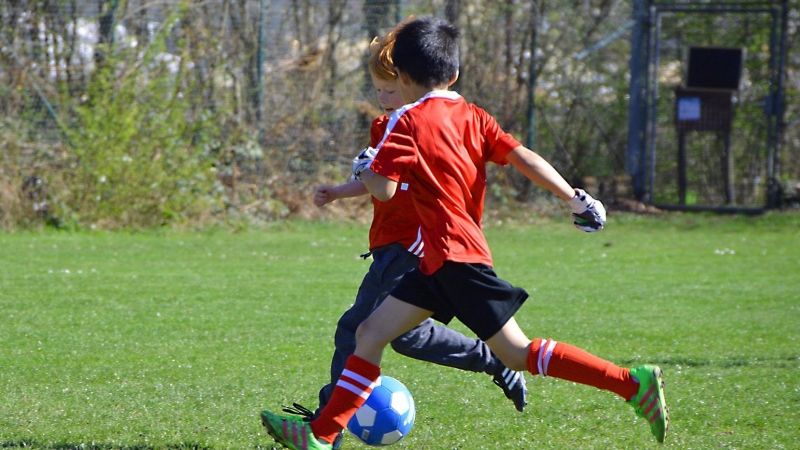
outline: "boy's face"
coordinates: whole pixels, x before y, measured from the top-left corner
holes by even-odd
[[[373,77],[372,80],[376,93],[378,102],[383,109],[385,114],[389,115],[394,111],[405,105],[404,101],[396,82],[379,80]]]

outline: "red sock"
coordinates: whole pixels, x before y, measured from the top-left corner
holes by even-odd
[[[380,367],[352,354],[347,360],[345,367],[335,386],[329,402],[320,412],[318,418],[312,421],[310,425],[315,437],[331,444],[339,432],[344,429],[350,419],[364,402],[372,391],[380,375]]]
[[[528,371],[533,375],[540,374],[544,376],[551,376],[595,387],[613,392],[621,396],[627,401],[634,397],[638,392],[638,383],[631,378],[629,369],[619,367],[608,361],[602,359],[574,346],[549,339],[534,339],[531,344],[527,362]]]

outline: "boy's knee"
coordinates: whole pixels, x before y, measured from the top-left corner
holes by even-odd
[[[357,329],[355,336],[357,349],[359,347],[364,350],[373,351],[381,350],[390,344],[390,341],[384,330],[385,327],[377,320],[372,320],[368,319],[361,323]]]
[[[356,330],[355,336],[357,342],[373,341],[376,336],[375,332],[379,329],[373,325],[369,319],[367,319],[360,324]]]

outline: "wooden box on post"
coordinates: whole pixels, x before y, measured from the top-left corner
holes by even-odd
[[[739,47],[693,46],[689,48],[686,81],[686,87],[676,87],[675,124],[678,135],[678,191],[680,204],[686,205],[686,133],[690,131],[708,131],[715,132],[724,139],[725,150],[721,163],[723,180],[725,180],[725,196],[727,205],[735,202],[735,196],[733,178],[733,157],[730,146],[731,130],[733,119],[733,94],[740,89],[744,57],[744,49]]]
[[[725,153],[721,162],[722,174],[725,184],[725,198],[727,204],[732,204],[735,200],[733,177],[733,157],[730,147],[730,140],[733,117],[733,90],[725,89],[678,87],[675,91],[676,104],[675,109],[675,124],[678,134],[678,199],[681,206],[686,204],[687,177],[686,134],[691,131],[712,131],[724,136]]]
[[[675,92],[676,99],[675,116],[676,130],[680,132],[691,131],[713,131],[730,132],[733,116],[733,95],[735,91],[727,89],[693,88],[686,87],[676,87]]]

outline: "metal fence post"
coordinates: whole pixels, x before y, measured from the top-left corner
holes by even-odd
[[[645,74],[645,54],[647,7],[647,0],[633,0],[633,19],[635,23],[632,29],[630,40],[631,46],[628,118],[627,171],[630,176],[631,174],[635,198],[640,201],[644,200],[645,194],[645,177],[643,152],[644,148],[642,139],[644,134],[646,103],[643,99],[643,89],[644,85],[643,78]]]

